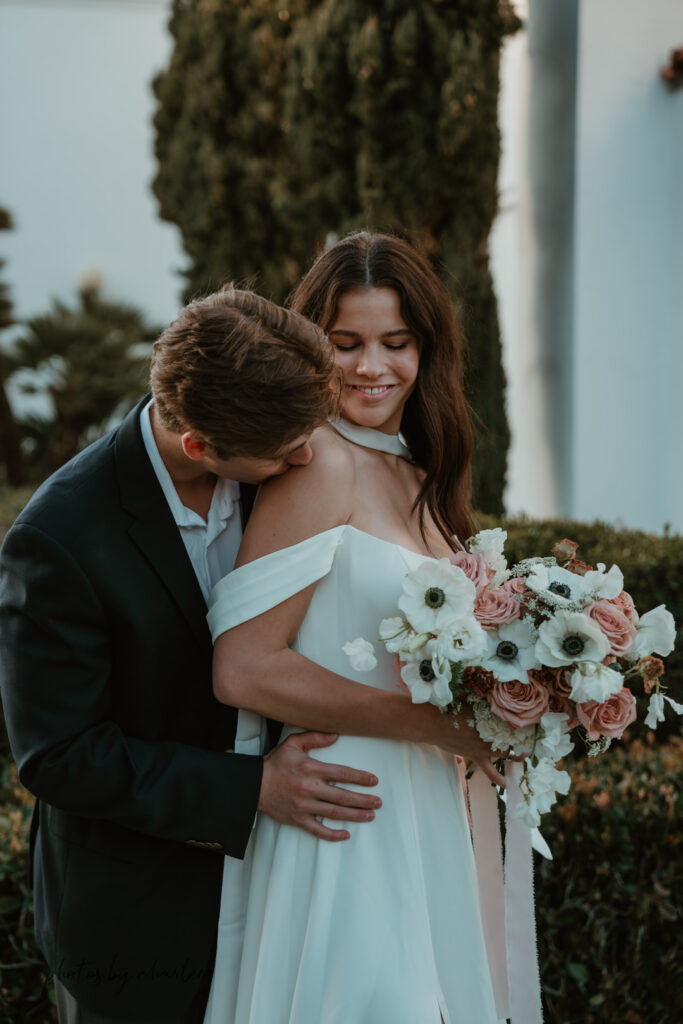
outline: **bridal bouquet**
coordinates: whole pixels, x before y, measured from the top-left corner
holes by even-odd
[[[398,605],[401,615],[382,620],[378,633],[387,650],[398,658],[401,678],[415,703],[429,702],[456,716],[466,707],[471,713],[470,723],[500,756],[525,756],[520,789],[523,796],[514,813],[532,828],[561,794],[569,792],[570,776],[555,764],[574,747],[572,736],[580,735],[591,756],[603,753],[636,717],[636,699],[631,686],[641,688],[650,698],[645,724],[654,729],[664,718],[665,701],[680,715],[683,707],[665,694],[661,680],[664,668],[661,658],[673,651],[675,622],[663,604],[641,616],[623,585],[623,576],[618,566],[593,568],[576,558],[578,545],[566,539],[555,546],[552,557],[530,558],[509,567],[504,554],[505,530],[483,530],[468,541],[467,548],[446,559],[428,560],[406,575]],[[358,638],[343,646],[355,670],[368,671],[375,667],[374,647],[366,639]]]

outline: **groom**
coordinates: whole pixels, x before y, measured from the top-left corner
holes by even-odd
[[[312,733],[293,736],[265,758],[232,753],[239,712],[214,699],[211,683],[212,646],[204,615],[210,588],[232,568],[257,482],[310,460],[309,434],[333,411],[334,360],[322,332],[306,320],[248,292],[227,289],[187,306],[156,343],[152,363],[152,398],[143,399],[118,428],[74,458],[40,488],[8,534],[0,556],[0,681],[8,730],[21,781],[37,798],[32,828],[37,940],[54,975],[61,1023],[200,1024],[213,968],[224,854],[243,858],[257,808],[278,820],[305,827],[316,815],[363,822],[379,802],[370,794],[351,793],[335,784],[375,785],[374,776],[310,759],[307,750],[334,742],[334,736]]]

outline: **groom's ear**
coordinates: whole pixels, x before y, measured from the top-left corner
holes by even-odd
[[[197,437],[193,432],[188,430],[181,435],[181,442],[183,450],[187,457],[195,461],[199,461],[205,457],[208,452],[209,446],[205,441]]]

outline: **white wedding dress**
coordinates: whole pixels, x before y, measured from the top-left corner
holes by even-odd
[[[456,759],[435,747],[387,740],[342,736],[331,747],[313,751],[313,757],[374,772],[383,804],[373,822],[349,825],[350,840],[332,844],[259,814],[243,863],[226,857],[215,972],[204,1024],[440,1024],[496,1024],[497,1018],[482,932],[473,855]],[[424,561],[426,556],[343,525],[238,568],[218,584],[212,596],[209,620],[214,636],[273,607],[317,580],[317,586],[293,648],[320,665],[369,686],[395,691],[398,685],[389,654],[376,643],[377,667],[370,673],[354,673],[341,646],[359,636],[374,640],[381,620],[395,612],[403,575]],[[252,734],[238,736],[236,750],[257,751],[261,729],[256,716],[248,716]]]

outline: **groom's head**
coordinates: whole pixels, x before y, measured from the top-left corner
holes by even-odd
[[[163,428],[179,436],[186,456],[201,461],[214,471],[238,479],[257,481],[311,457],[306,443],[308,436],[334,412],[339,391],[332,350],[323,332],[308,320],[249,291],[228,287],[186,306],[155,343],[151,366],[151,384],[156,413]]]

